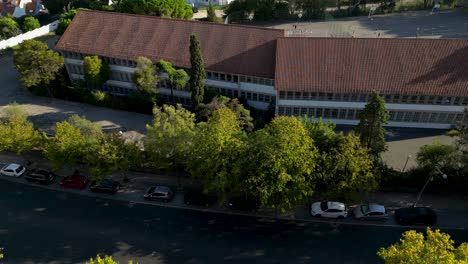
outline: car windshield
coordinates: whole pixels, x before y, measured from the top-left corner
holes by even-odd
[[[324,211],[328,209],[328,202],[324,202],[326,201],[322,202],[321,201],[320,206],[321,210]]]
[[[23,169],[23,168],[24,167],[20,166],[16,169],[16,173],[20,173]]]
[[[367,214],[369,211],[370,210],[368,205],[361,205],[361,210],[363,214]]]

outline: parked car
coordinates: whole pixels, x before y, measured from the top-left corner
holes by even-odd
[[[347,215],[347,210],[345,204],[340,202],[330,201],[324,201],[320,202],[316,202],[311,205],[311,215],[316,217],[337,218],[344,219]]]
[[[187,189],[184,196],[184,203],[188,205],[196,205],[209,207],[215,204],[217,200],[217,196],[208,195],[204,194],[202,190],[198,189]]]
[[[85,188],[88,183],[89,183],[89,179],[85,176],[78,174],[73,174],[73,175],[65,177],[60,183],[61,186],[65,188],[77,188],[81,189]]]
[[[353,211],[354,218],[360,220],[379,220],[384,221],[388,220],[388,215],[387,211],[383,205],[371,203],[372,204],[362,204],[355,208]]]
[[[400,208],[395,211],[395,218],[398,223],[403,225],[408,224],[418,224],[431,225],[437,223],[437,215],[435,211],[430,208],[426,207],[409,207],[405,208]]]
[[[24,166],[17,164],[13,163],[5,165],[0,171],[1,176],[2,175],[14,177],[19,177],[25,173],[26,169]]]
[[[108,179],[106,179],[100,182],[93,181],[90,185],[90,190],[93,192],[97,192],[111,194],[115,194],[121,187],[121,186],[120,182],[114,180]]]
[[[149,188],[148,188],[144,197],[145,200],[161,200],[165,202],[168,202],[173,199],[174,195],[174,193],[171,189],[170,187],[164,186],[153,186]]]
[[[194,6],[192,6],[192,12],[195,13],[193,14],[198,13],[198,8]]]
[[[252,196],[239,196],[235,197],[231,197],[228,202],[228,205],[231,209],[236,210],[244,211],[255,212],[260,208],[260,200],[258,197]]]
[[[23,177],[28,181],[31,182],[36,182],[44,184],[50,184],[54,182],[56,178],[56,175],[52,172],[48,170],[42,169],[34,169],[30,171]]]

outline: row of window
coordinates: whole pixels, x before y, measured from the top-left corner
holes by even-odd
[[[103,90],[107,92],[118,94],[127,95],[135,91],[135,89],[128,88],[124,87],[117,86],[108,84],[109,83],[104,83],[102,86]]]
[[[131,77],[131,73],[118,71],[111,71],[109,77],[110,80],[114,80],[124,82],[132,82]]]
[[[189,98],[174,96],[174,101],[173,103],[177,104],[181,104],[185,106],[191,106],[192,103],[190,98]],[[166,102],[171,102],[171,96],[166,94],[160,94],[161,98]]]
[[[208,89],[212,90],[222,95],[229,96],[227,97],[234,98],[245,98],[245,99],[253,101],[266,102],[268,103],[275,100],[275,96],[273,96],[266,94],[249,92],[241,91],[239,95],[239,93],[237,89],[228,89],[216,87],[213,87],[207,86],[207,90]]]
[[[136,67],[136,61],[123,59],[104,57],[99,57],[106,62],[106,63],[111,64],[129,67]],[[78,60],[82,60],[88,55],[76,52],[62,51],[62,55],[66,58],[76,59]]]
[[[418,104],[426,104],[449,105],[468,105],[468,97],[435,96],[421,95],[411,95],[385,94],[384,97],[386,103],[395,103]],[[280,91],[279,94],[280,99],[297,100],[315,100],[338,101],[363,102],[367,102],[369,94],[362,94],[353,93],[355,94],[332,93],[304,92]]]
[[[433,112],[411,111],[389,111],[389,121],[405,122],[428,123],[435,123],[454,124],[459,121],[463,120],[464,114],[462,113]],[[285,107],[281,106],[278,110],[278,115],[297,116],[303,116],[320,117],[334,119],[338,119],[357,120],[362,109],[329,108],[299,107]]]
[[[262,78],[249,76],[240,75],[225,73],[221,73],[209,71],[207,71],[206,74],[206,79],[216,80],[223,81],[232,82],[236,83],[240,81],[241,82],[251,83],[265,85],[273,86],[274,84],[274,80],[266,78]]]
[[[68,64],[68,68],[69,72],[73,74],[84,75],[84,73],[83,66],[74,64]]]
[[[170,80],[164,79],[160,79],[159,82],[158,87],[162,88],[166,88],[169,89],[173,86],[172,85],[169,81]],[[186,87],[182,90],[186,91],[190,91],[189,85],[187,81]]]

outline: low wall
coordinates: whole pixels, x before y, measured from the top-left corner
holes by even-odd
[[[57,29],[59,22],[60,21],[56,20],[49,24],[41,27],[37,29],[30,31],[14,37],[10,38],[6,40],[0,41],[0,50],[15,46],[19,44],[25,40],[31,39],[44,35]]]

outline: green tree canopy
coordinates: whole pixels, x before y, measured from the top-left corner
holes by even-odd
[[[190,59],[191,63],[190,78],[189,82],[191,91],[191,97],[194,110],[197,108],[199,104],[203,102],[204,94],[204,80],[206,76],[204,63],[203,56],[200,43],[196,35],[192,34],[190,37]]]
[[[193,178],[201,185],[205,192],[210,193],[217,193],[223,197],[232,190],[237,188],[239,181],[236,177],[234,170],[240,171],[234,168],[236,162],[244,153],[246,146],[246,135],[241,130],[240,125],[234,112],[226,107],[215,111],[208,121],[200,123],[194,136],[192,151],[188,158],[188,168]]]
[[[37,18],[31,16],[27,16],[24,20],[22,25],[22,29],[25,33],[26,32],[36,29],[40,27],[40,24]]]
[[[42,85],[46,85],[56,78],[56,76],[64,65],[64,59],[57,52],[50,50],[45,43],[35,40],[24,40],[14,52],[14,64],[20,75],[20,79],[26,87]]]
[[[97,56],[86,56],[83,61],[84,73],[85,80],[89,83],[96,87],[98,87],[104,83],[109,79],[110,71],[109,65],[107,63]]]
[[[440,168],[443,167],[448,167],[453,168],[457,165],[458,157],[457,149],[455,145],[451,144],[449,145],[441,143],[437,141],[431,144],[422,146],[417,154],[417,161],[419,166],[422,167],[430,168],[434,169],[436,167]]]
[[[137,86],[143,91],[153,94],[157,93],[158,80],[157,69],[156,67],[150,59],[145,57],[137,57],[137,66],[135,70],[132,74],[132,79],[133,83]]]
[[[355,130],[359,135],[363,146],[368,148],[370,152],[375,158],[377,161],[380,157],[380,154],[386,150],[385,135],[385,130],[382,125],[387,124],[389,117],[388,112],[385,107],[385,102],[378,92],[373,91],[368,102],[363,110],[359,114],[360,121]]]
[[[27,119],[23,117],[18,115],[14,115],[6,121],[0,121],[0,151],[13,151],[19,154],[32,149],[41,145],[43,139],[40,134]]]
[[[120,264],[114,260],[113,259],[111,256],[105,256],[101,257],[100,255],[97,255],[95,259],[91,258],[88,262],[87,260],[86,264]],[[128,261],[128,264],[133,264],[133,261],[129,260],[131,261]]]
[[[253,119],[250,114],[250,111],[243,106],[237,98],[232,99],[228,97],[224,96],[215,96],[209,104],[200,104],[197,114],[197,119],[203,121],[207,121],[214,111],[223,108],[228,108],[232,110],[236,115],[239,121],[242,128],[247,132],[251,132],[254,128]]]
[[[158,64],[159,68],[161,69],[168,74],[168,79],[170,84],[171,92],[171,103],[174,103],[174,99],[173,92],[174,89],[178,90],[182,90],[186,87],[188,78],[188,74],[182,69],[177,69],[172,66],[172,64],[166,61],[162,60],[160,60]]]
[[[258,194],[263,206],[271,208],[275,208],[283,210],[288,210],[303,202],[312,195],[313,191],[314,179],[313,173],[317,164],[318,152],[303,123],[296,118],[292,117],[276,117],[268,126],[253,133],[249,139],[249,146],[241,166],[236,166],[243,178],[246,176],[245,186],[253,193]]]
[[[159,16],[176,18],[183,19],[191,19],[193,15],[192,9],[185,0],[121,0],[116,9],[118,12],[136,14],[142,15]]]
[[[0,40],[3,39],[7,39],[13,37],[22,33],[18,24],[14,19],[10,17],[4,16],[5,17],[0,17]]]
[[[79,129],[81,133],[86,139],[90,141],[97,142],[102,139],[103,135],[102,129],[100,125],[85,118],[75,114],[76,115],[73,115],[68,118],[68,122],[74,127]]]
[[[193,137],[195,133],[195,119],[193,114],[178,104],[177,107],[165,105],[161,108],[155,107],[153,112],[154,118],[152,125],[146,125],[147,134],[144,140],[145,151],[148,155],[151,162],[154,166],[177,169],[186,165],[190,150],[191,150]]]
[[[381,248],[377,254],[387,264],[441,264],[463,264],[468,263],[468,243],[463,243],[456,247],[454,246],[454,242],[448,234],[443,233],[438,230],[432,231],[428,226],[426,234],[426,238],[423,233],[419,233],[414,230],[407,231],[403,234],[403,238],[397,243],[386,248]]]
[[[206,21],[210,22],[219,23],[221,22],[221,19],[218,17],[216,15],[215,9],[213,8],[211,0],[209,2],[209,4],[207,10],[207,14]]]

